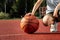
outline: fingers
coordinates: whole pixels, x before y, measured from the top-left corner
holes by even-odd
[[[34,15],[33,13],[27,13],[25,14],[29,16]]]

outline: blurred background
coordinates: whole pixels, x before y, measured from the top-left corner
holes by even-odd
[[[15,18],[19,18],[23,17],[26,13],[31,12],[34,5],[37,0],[0,0],[0,19],[8,19]],[[40,18],[41,18],[45,15],[46,5],[46,1],[44,0],[40,7],[38,9],[35,15]]]

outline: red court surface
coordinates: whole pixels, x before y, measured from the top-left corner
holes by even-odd
[[[39,24],[39,29],[33,34],[28,34],[24,32],[20,29],[20,20],[19,19],[17,20],[0,20],[0,40],[60,40],[60,23],[58,23],[58,32],[54,33],[49,32],[49,28],[51,27],[47,27],[43,26],[42,22],[43,21],[39,20],[40,26]]]

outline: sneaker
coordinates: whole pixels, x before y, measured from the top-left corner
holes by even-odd
[[[57,32],[57,23],[56,22],[53,24],[51,24],[50,32]]]

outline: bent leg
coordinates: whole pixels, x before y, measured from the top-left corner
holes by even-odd
[[[52,14],[48,13],[50,14],[46,14],[43,18],[43,24],[48,26],[49,25],[54,23],[54,18],[53,20]]]

